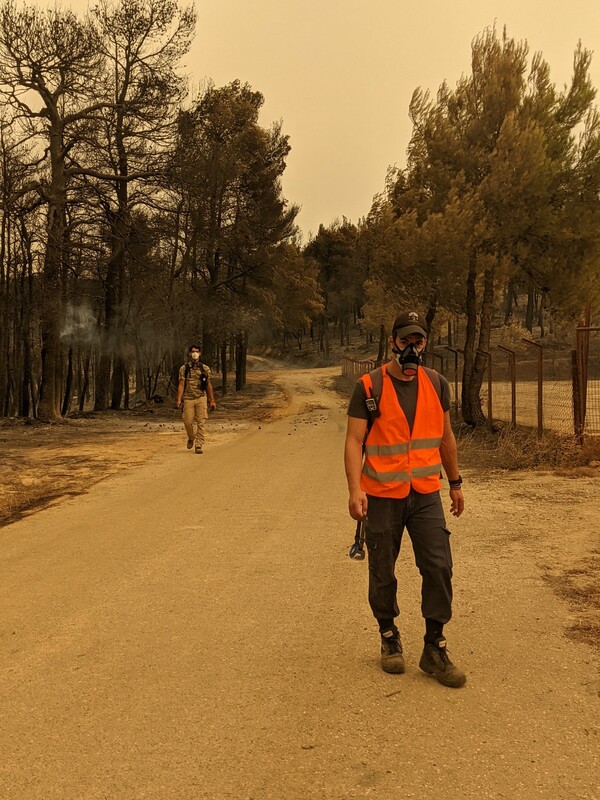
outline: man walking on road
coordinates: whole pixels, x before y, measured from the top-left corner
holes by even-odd
[[[216,404],[211,379],[211,372],[209,367],[201,362],[201,349],[199,345],[192,344],[188,350],[189,360],[179,369],[179,381],[177,399],[177,408],[181,407],[183,402],[182,418],[187,435],[187,448],[190,449],[195,446],[195,454],[202,454],[205,434],[205,425],[208,414],[208,404],[210,404],[210,410],[216,410]]]
[[[378,370],[359,378],[350,401],[345,448],[345,466],[349,491],[349,512],[353,519],[365,521],[365,534],[369,563],[369,602],[381,635],[381,665],[385,672],[404,673],[405,667],[401,639],[394,619],[399,615],[395,569],[405,526],[412,541],[416,563],[422,577],[422,613],[425,620],[424,647],[419,667],[446,686],[459,687],[465,684],[467,676],[449,659],[442,627],[451,619],[452,585],[452,562],[449,538],[440,497],[442,464],[450,485],[451,513],[457,517],[463,512],[464,502],[458,465],[456,441],[450,423],[450,389],[444,377],[420,365],[428,334],[427,322],[419,312],[409,311],[398,315],[394,322],[390,342],[394,357]]]

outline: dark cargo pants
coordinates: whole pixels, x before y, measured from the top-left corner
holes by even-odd
[[[411,489],[409,495],[402,499],[369,498],[369,508],[365,533],[369,567],[369,603],[376,620],[390,620],[399,615],[395,566],[400,550],[403,532],[407,528],[412,543],[416,564],[422,577],[421,608],[423,617],[445,623],[451,619],[452,587],[452,561],[449,537],[451,532],[447,529],[439,492],[420,494]],[[373,519],[368,515],[373,505]]]

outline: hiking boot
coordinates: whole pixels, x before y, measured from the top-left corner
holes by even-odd
[[[194,443],[193,439],[188,439],[187,442],[186,446],[188,450],[193,448]]]
[[[201,454],[203,453],[203,449],[202,446],[196,446],[195,449],[195,453],[197,454]]]
[[[451,662],[446,649],[446,641],[444,637],[439,637],[432,643],[426,642],[424,648],[419,664],[420,669],[429,675],[432,675],[442,684],[449,687],[456,688],[462,687],[466,682],[466,675],[457,667]]]
[[[381,633],[381,665],[384,672],[396,674],[401,674],[405,672],[405,664],[400,636],[397,631],[390,630]]]

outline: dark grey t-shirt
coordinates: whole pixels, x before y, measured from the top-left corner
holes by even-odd
[[[403,514],[404,499],[375,497],[368,495],[368,527],[375,532],[388,530],[401,522]],[[396,392],[400,406],[406,417],[411,433],[415,417],[418,389],[418,380],[405,381],[395,378],[387,373],[384,380],[390,379]],[[347,416],[368,420],[369,416],[365,402],[367,397],[363,383],[359,380],[356,384],[348,407]],[[445,376],[439,375],[440,381],[440,400],[444,413],[451,408],[451,401],[450,388]]]

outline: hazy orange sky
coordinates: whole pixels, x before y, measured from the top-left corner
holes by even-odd
[[[506,24],[509,36],[529,42],[530,52],[541,51],[550,65],[552,78],[559,87],[570,79],[574,49],[580,39],[586,48],[598,51],[591,65],[594,84],[600,88],[600,0],[467,0],[415,2],[396,0],[197,0],[197,35],[185,65],[193,86],[210,77],[218,86],[238,78],[264,94],[265,102],[261,123],[266,126],[280,119],[292,146],[283,183],[285,197],[302,206],[298,221],[306,239],[310,231],[316,233],[319,223],[329,224],[334,218],[344,216],[355,222],[367,213],[374,194],[382,189],[388,165],[403,165],[411,131],[407,110],[412,93],[418,85],[434,92],[445,78],[452,87],[469,66],[471,39],[495,23],[500,32]],[[61,3],[82,11],[89,4],[84,0]]]

